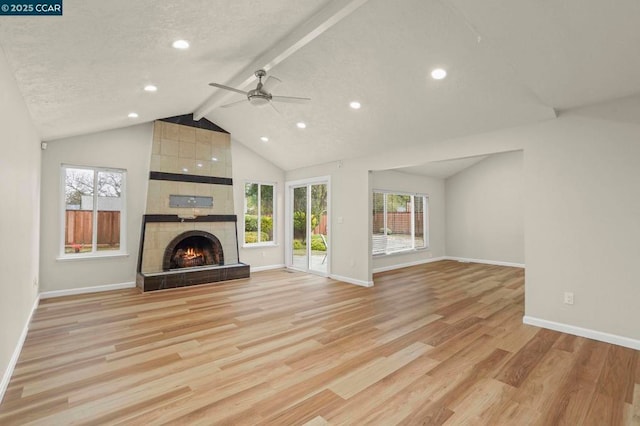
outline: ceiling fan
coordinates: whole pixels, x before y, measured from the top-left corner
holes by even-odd
[[[285,96],[275,96],[271,94],[271,90],[281,83],[281,80],[272,76],[267,77],[263,83],[262,79],[266,76],[266,71],[262,69],[255,71],[254,75],[259,79],[258,83],[255,89],[249,91],[245,91],[216,83],[209,83],[209,85],[218,88],[231,91],[245,95],[245,99],[221,106],[221,108],[225,108],[238,105],[247,102],[255,106],[264,106],[270,104],[273,108],[272,102],[305,103],[311,100],[310,98]]]

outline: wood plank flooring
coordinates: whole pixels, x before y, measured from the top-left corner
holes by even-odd
[[[524,271],[514,268],[444,261],[378,274],[373,288],[362,288],[315,276],[278,270],[253,274],[251,279],[139,295],[134,289],[43,300],[35,314],[20,358],[0,409],[0,425],[124,424],[129,425],[175,424],[378,425],[412,424],[447,425],[640,425],[640,355],[637,351],[522,324]]]

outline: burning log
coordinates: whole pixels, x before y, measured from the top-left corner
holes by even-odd
[[[176,266],[180,268],[189,267],[202,266],[206,264],[205,259],[204,253],[201,251],[191,247],[186,249],[178,249],[175,254],[172,260]]]

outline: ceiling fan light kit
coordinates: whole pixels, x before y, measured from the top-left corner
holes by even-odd
[[[245,95],[246,99],[234,102],[221,106],[221,108],[226,108],[238,105],[248,101],[252,106],[262,107],[268,105],[272,102],[303,103],[310,101],[310,98],[283,96],[273,96],[271,90],[281,83],[281,80],[272,76],[266,76],[266,70],[260,69],[253,74],[258,78],[258,83],[255,89],[249,91],[245,91],[217,83],[209,83],[210,86],[239,93]],[[262,80],[266,77],[265,81]]]

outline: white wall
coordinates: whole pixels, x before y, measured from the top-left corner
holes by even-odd
[[[34,284],[38,281],[40,190],[40,164],[41,160],[40,139],[2,50],[0,48],[0,254],[0,268],[2,272],[0,283],[0,401],[8,381],[14,352],[20,343],[31,312],[37,297],[38,289]]]
[[[387,269],[397,266],[420,263],[435,257],[445,256],[445,185],[444,180],[436,178],[416,175],[394,171],[377,171],[371,173],[371,185],[374,190],[384,190],[427,194],[429,196],[428,215],[429,249],[373,257],[372,262],[373,271]]]
[[[524,230],[523,191],[523,151],[505,153],[492,155],[445,180],[447,221],[446,219],[446,252],[447,256],[490,261],[524,264]]]
[[[423,163],[519,150],[524,150],[523,178],[525,261],[526,265],[525,310],[527,316],[633,339],[640,346],[640,309],[636,306],[640,296],[640,272],[635,266],[640,256],[640,200],[637,194],[640,183],[640,167],[636,164],[640,154],[640,98],[633,102],[622,100],[584,110],[564,113],[557,119],[531,125],[435,143],[418,144],[400,151],[392,149],[375,155],[334,163],[286,172],[286,180],[332,175],[333,224],[338,216],[343,218],[343,224],[334,226],[333,271],[357,282],[370,282],[373,262],[370,253],[370,224],[362,220],[370,214],[368,170],[381,170],[418,165]],[[571,306],[562,304],[563,291],[575,292],[575,304]]]
[[[329,241],[331,252],[329,269],[332,277],[360,285],[372,285],[371,272],[371,247],[370,240],[371,218],[370,208],[371,190],[368,169],[356,166],[350,161],[334,162],[286,172],[286,181],[293,181],[324,176],[331,176],[331,217],[330,221],[331,225]]]
[[[40,255],[41,291],[45,292],[115,284],[134,283],[136,275],[142,217],[145,210],[151,153],[152,133],[152,123],[147,123],[129,127],[47,142],[48,146],[42,157],[42,193],[41,210],[42,222]],[[61,164],[107,167],[126,169],[127,173],[126,188],[126,232],[127,256],[89,259],[58,260],[61,234],[61,205],[60,170]]]
[[[419,165],[429,162],[454,159],[522,149],[524,142],[516,136],[521,132],[510,129],[503,132],[499,138],[495,133],[479,135],[472,138],[463,138],[435,143],[417,144],[410,148],[399,150],[394,149],[374,155],[298,169],[286,172],[286,180],[289,181],[329,175],[332,180],[332,248],[331,271],[335,277],[349,282],[372,285],[373,262],[371,252],[370,232],[371,226],[371,199],[372,187],[369,170],[384,170]]]
[[[238,218],[238,238],[240,246],[240,261],[250,265],[252,270],[267,269],[273,267],[283,267],[284,261],[284,172],[274,165],[236,141],[232,140],[231,144],[232,156],[232,170],[235,211]],[[243,247],[243,238],[244,222],[243,218],[244,208],[244,186],[247,181],[262,183],[276,183],[276,197],[275,229],[276,246]]]
[[[564,117],[542,131],[532,134],[524,155],[525,197],[525,244],[526,266],[525,309],[527,316],[635,339],[640,349],[640,271],[637,266],[640,258],[640,136],[640,125],[609,120],[584,118],[576,114]],[[574,292],[576,303],[572,306],[562,304],[564,291]]]
[[[42,172],[42,234],[40,267],[42,272],[41,290],[45,292],[135,282],[140,238],[141,220],[144,213],[147,194],[152,137],[152,123],[69,138],[51,141],[43,155]],[[60,166],[64,164],[122,168],[127,170],[127,246],[128,256],[120,257],[92,259],[58,260],[60,239]],[[283,265],[284,259],[282,242],[284,237],[283,216],[283,203],[284,172],[237,142],[232,142],[232,155],[235,211],[238,216],[238,237],[242,239],[244,187],[246,180],[277,183],[277,247],[239,248],[241,261],[250,264],[252,268],[257,268]]]

